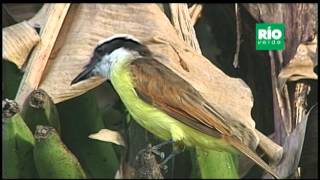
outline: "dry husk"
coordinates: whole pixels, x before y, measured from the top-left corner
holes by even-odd
[[[313,41],[309,44],[300,44],[297,49],[297,51],[293,59],[291,60],[290,60],[289,64],[280,71],[279,76],[279,83],[280,89],[282,89],[287,81],[297,81],[303,79],[318,79],[317,75],[314,71],[314,66],[315,68],[317,62],[316,51],[317,38],[315,37]]]
[[[7,60],[16,64],[18,68],[21,68],[27,59],[30,52],[34,46],[38,43],[40,39],[38,34],[34,28],[26,21],[7,27],[3,28],[2,33],[3,31],[3,47],[2,58]]]

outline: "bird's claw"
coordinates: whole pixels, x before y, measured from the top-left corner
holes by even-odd
[[[151,153],[152,153],[157,156],[160,157],[161,160],[165,159],[165,153],[160,151],[159,149],[168,144],[171,144],[175,142],[171,140],[169,141],[165,141],[159,144],[153,146],[150,144],[148,144],[147,148],[140,150],[137,155],[139,155],[144,152],[146,152],[150,154]]]
[[[165,175],[168,171],[168,166],[164,164],[165,165],[160,165],[160,168],[163,172]]]
[[[160,149],[154,148],[156,146],[153,146],[151,152],[156,155],[159,156],[162,161],[165,157],[165,153],[160,151],[158,150]]]

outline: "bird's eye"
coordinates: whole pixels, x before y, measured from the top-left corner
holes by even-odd
[[[143,55],[144,57],[145,53],[144,51],[140,51],[139,53],[142,57]]]
[[[139,50],[139,54],[142,56],[146,56],[150,55],[150,51],[148,49],[144,49],[140,51]]]

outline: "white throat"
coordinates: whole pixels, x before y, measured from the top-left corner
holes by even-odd
[[[139,53],[135,51],[131,51],[122,47],[113,51],[111,54],[107,54],[103,56],[101,60],[92,71],[93,73],[99,75],[108,79],[110,79],[111,76],[111,72],[115,65],[121,65],[130,63],[133,60],[139,57],[140,57]]]

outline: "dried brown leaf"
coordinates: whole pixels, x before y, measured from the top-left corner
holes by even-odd
[[[22,67],[26,61],[29,54],[33,47],[39,42],[40,38],[36,31],[26,20],[22,22],[2,29],[3,35],[3,47],[2,58],[12,62],[17,65],[18,68],[22,68]]]
[[[107,129],[101,129],[98,133],[92,134],[88,136],[89,138],[98,140],[108,142],[110,142],[118,145],[125,146],[125,143],[120,133],[116,131],[114,131]]]
[[[309,45],[301,44],[297,47],[297,52],[293,59],[287,65],[287,66],[282,69],[281,70],[278,77],[279,79],[279,86],[282,90],[284,86],[287,81],[297,81],[303,79],[318,79],[317,75],[313,70],[315,65],[313,60],[311,59],[315,58],[315,49],[314,44]]]

